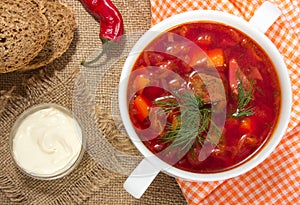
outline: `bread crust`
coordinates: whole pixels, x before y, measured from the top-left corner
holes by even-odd
[[[49,31],[49,26],[48,21],[45,15],[44,4],[33,0],[1,0],[0,3],[0,73],[5,73],[14,71],[20,69],[30,63],[39,53],[44,47],[48,39]]]
[[[76,29],[76,23],[75,16],[71,8],[66,5],[61,3],[58,1],[44,1],[45,10],[45,14],[47,19],[49,23],[50,31],[48,40],[46,44],[39,54],[27,65],[23,67],[20,71],[24,71],[36,69],[46,65],[52,62],[66,52],[70,45],[72,41],[74,36],[74,32]]]

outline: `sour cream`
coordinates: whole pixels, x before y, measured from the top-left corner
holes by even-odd
[[[79,157],[82,151],[82,131],[76,119],[65,109],[59,106],[50,104],[40,108],[36,107],[31,110],[24,113],[18,120],[15,125],[12,136],[12,145],[11,145],[13,157],[17,165],[27,173],[33,176],[42,177],[49,177],[58,176],[68,171],[72,167]]]

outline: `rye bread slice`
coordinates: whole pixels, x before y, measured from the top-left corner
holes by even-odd
[[[47,41],[49,32],[48,22],[43,12],[43,5],[34,0],[1,0],[0,3],[0,73],[4,73],[11,72],[25,66],[33,59],[34,59],[43,48]]]
[[[27,65],[23,67],[20,71],[24,71],[36,69],[40,67],[44,66],[50,63],[62,55],[69,47],[73,39],[76,26],[75,16],[72,10],[67,5],[63,4],[58,1],[52,1],[45,1],[44,4],[46,12],[45,13],[47,19],[49,23],[50,31],[48,40],[45,46],[37,56]]]

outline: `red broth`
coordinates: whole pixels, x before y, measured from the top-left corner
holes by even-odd
[[[251,158],[268,140],[272,133],[277,121],[279,113],[281,96],[278,77],[271,61],[264,51],[250,38],[243,33],[226,25],[209,22],[194,22],[175,27],[155,38],[141,53],[134,64],[128,84],[128,97],[130,118],[138,135],[149,150],[165,161],[180,169],[198,173],[211,173],[223,171],[234,167]],[[195,97],[199,111],[194,111],[182,118],[183,113],[186,108],[179,106],[180,97],[189,96],[185,90],[191,91]],[[188,122],[188,128],[180,134],[180,126]],[[213,104],[216,118],[215,122],[211,121]],[[200,123],[196,125],[203,128],[192,127],[194,122],[200,119]],[[215,132],[209,133],[208,130],[213,126]],[[189,130],[197,130],[196,134]],[[161,108],[158,112],[154,108]]]

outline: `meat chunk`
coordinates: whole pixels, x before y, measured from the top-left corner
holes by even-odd
[[[189,77],[189,81],[188,84],[189,86],[193,91],[196,96],[202,95],[202,100],[206,103],[210,103],[214,105],[214,111],[219,112],[221,112],[225,110],[226,104],[226,98],[225,89],[222,81],[221,78],[211,75],[197,72],[193,72]]]

